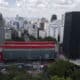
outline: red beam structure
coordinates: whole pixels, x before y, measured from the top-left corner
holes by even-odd
[[[29,41],[25,42],[21,41],[7,41],[3,43],[6,44],[19,44],[17,45],[25,44],[23,45],[32,44],[40,44],[42,45],[47,44],[45,45],[50,44],[55,44],[55,42],[53,41]]]
[[[37,46],[33,45],[34,46],[30,45],[32,46],[28,45],[29,46],[22,45],[24,46],[16,45],[11,46],[13,45],[6,45],[8,46],[5,45],[3,46],[0,47],[0,48],[7,49],[39,49],[43,48],[41,49],[51,48],[55,48],[55,45],[46,45],[44,46],[36,45]]]
[[[57,54],[55,52],[56,43],[53,41],[43,41],[39,42],[41,41],[37,41],[31,42],[32,41],[26,42],[22,42],[10,41],[6,41],[8,42],[4,42],[4,43],[1,47],[0,45],[0,49],[3,51],[0,51],[0,62],[8,60],[10,61],[11,60],[19,60],[23,61],[24,59],[27,60],[33,60],[38,59],[36,60],[40,59],[38,60],[43,59],[54,59],[55,58]]]
[[[29,48],[33,49],[37,49],[41,48],[39,49],[44,48],[42,49],[49,48],[55,48],[55,44],[56,46],[55,42],[51,41],[47,41],[39,42],[41,41],[30,42],[32,41],[26,42],[20,42],[12,41],[9,41],[5,42],[3,46],[0,46],[0,48],[7,49],[31,49]]]

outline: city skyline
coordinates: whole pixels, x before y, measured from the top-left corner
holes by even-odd
[[[17,13],[18,14],[21,16],[26,17],[45,17],[49,19],[51,18],[51,15],[56,14],[60,20],[62,14],[63,14],[68,11],[80,11],[79,7],[80,1],[80,0],[0,0],[0,11],[3,15],[5,17],[15,17]]]

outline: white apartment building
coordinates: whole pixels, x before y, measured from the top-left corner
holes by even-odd
[[[42,30],[40,30],[39,33],[39,37],[44,38],[46,37],[46,31]]]
[[[44,18],[43,18],[39,21],[38,25],[40,29],[39,32],[39,36],[42,38],[44,38],[48,36],[48,27],[49,23],[48,20],[47,20]],[[42,24],[42,25],[41,26],[41,24]]]
[[[62,42],[63,38],[63,24],[61,20],[56,20],[52,22],[51,21],[48,27],[48,36],[50,36],[56,39],[57,40],[58,40],[58,36],[60,36],[60,42]]]
[[[36,24],[31,24],[29,28],[28,26],[28,33],[36,38],[38,38],[38,28]]]

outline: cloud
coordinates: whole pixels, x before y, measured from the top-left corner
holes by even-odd
[[[74,3],[74,0],[54,0],[55,2],[55,3],[63,5],[68,5]]]
[[[57,8],[55,7],[59,8],[63,8],[63,9],[67,8],[71,8],[75,7],[76,3],[75,4],[76,0],[16,0],[16,5],[19,7],[27,8],[27,9],[32,7],[32,9],[35,8],[35,9],[44,8],[52,8],[50,7]]]
[[[2,11],[2,13],[6,16],[16,16],[14,15],[18,14],[22,16],[42,16],[49,17],[53,14],[61,15],[62,14],[66,12],[67,11],[75,10],[75,6],[77,9],[80,9],[79,7],[80,5],[80,0],[16,0],[15,6],[16,4],[15,8],[14,6],[12,7],[7,6],[9,5],[7,1],[5,0],[0,0],[0,4],[1,6],[0,11]],[[5,7],[2,6],[3,4],[4,6]]]
[[[78,11],[80,11],[80,0],[76,0],[76,2],[75,0],[76,4],[74,8],[73,9],[73,10]]]
[[[24,7],[22,6],[29,8],[27,7],[33,7],[37,8],[38,7],[42,7],[46,6],[46,3],[47,5],[49,0],[17,0],[16,2],[18,7]],[[24,4],[25,5],[23,5],[23,4]]]
[[[4,0],[0,0],[0,7],[4,7],[8,6],[8,2],[7,2]]]

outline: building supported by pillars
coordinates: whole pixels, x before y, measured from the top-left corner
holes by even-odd
[[[40,41],[36,42],[18,42],[13,41],[9,42],[5,42],[3,46],[0,46],[0,48],[4,49],[3,50],[0,54],[1,58],[0,56],[1,60],[0,58],[1,62],[2,60],[6,62],[8,61],[13,62],[24,62],[31,61],[29,62],[34,61],[43,61],[41,62],[46,61],[50,61],[50,60],[54,61],[57,57],[57,51],[56,53],[55,48],[56,44],[52,41],[50,41],[38,42]]]

